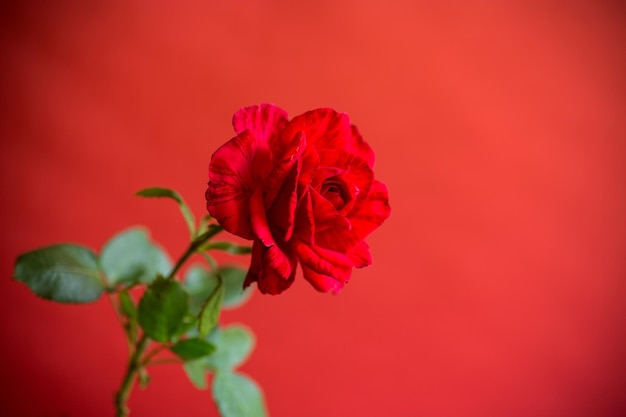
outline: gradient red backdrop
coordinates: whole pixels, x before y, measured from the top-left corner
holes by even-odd
[[[98,250],[113,232],[133,224],[146,224],[175,257],[185,248],[186,231],[172,203],[134,198],[135,190],[156,185],[179,189],[199,216],[203,211],[208,162],[213,151],[232,136],[230,117],[241,106],[271,101],[294,114],[325,105],[348,113],[377,153],[376,174],[389,188],[393,215],[370,239],[375,265],[355,272],[350,284],[338,297],[317,293],[301,278],[284,296],[255,296],[243,309],[224,314],[225,322],[245,322],[257,333],[257,349],[243,370],[261,382],[272,417],[308,416],[597,417],[626,415],[626,241],[625,14],[618,2],[373,2],[361,1],[45,2],[26,1],[2,10],[2,105],[0,162],[3,201],[0,295],[0,415],[38,417],[113,416],[111,398],[121,379],[126,357],[124,339],[107,300],[79,307],[43,302],[10,278],[17,254],[58,241],[83,242]],[[216,416],[208,391],[195,391],[178,366],[160,366],[152,371],[153,381],[145,391],[135,391],[130,403],[133,416]]]

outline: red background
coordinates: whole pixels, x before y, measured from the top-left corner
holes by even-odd
[[[325,105],[347,112],[377,153],[376,174],[389,188],[393,215],[370,239],[375,265],[357,272],[341,296],[319,294],[300,278],[284,296],[255,296],[244,308],[225,314],[225,322],[246,322],[257,333],[258,347],[243,369],[263,385],[272,416],[448,416],[569,417],[626,415],[626,335],[625,114],[624,8],[617,2],[540,2],[448,3],[335,1],[297,2],[76,2],[23,2],[2,11],[2,238],[0,294],[0,414],[8,416],[113,416],[111,398],[120,381],[126,356],[124,340],[107,300],[84,306],[57,305],[35,298],[26,287],[10,279],[16,254],[59,241],[83,242],[98,250],[113,233],[132,224],[146,224],[175,257],[182,253],[187,233],[172,203],[134,198],[135,190],[155,185],[177,188],[200,216],[210,154],[233,135],[229,118],[240,106],[273,101],[293,115]],[[216,416],[208,392],[193,389],[178,366],[156,366],[149,389],[134,392],[130,403],[133,416]]]

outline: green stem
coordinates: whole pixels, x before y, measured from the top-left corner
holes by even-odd
[[[170,273],[167,278],[171,280],[174,276],[190,256],[194,254],[203,244],[209,240],[214,236],[222,231],[224,229],[220,226],[216,225],[210,225],[208,231],[199,236],[194,240],[193,240],[188,248],[178,261]]]
[[[119,293],[116,301],[115,293],[110,292],[108,295],[111,304],[118,320],[124,331],[126,338],[127,346],[130,354],[133,346],[131,340],[134,340],[131,338],[130,329],[128,323],[124,318],[123,313],[122,315],[119,299]]]
[[[148,337],[144,334],[137,342],[135,350],[128,364],[127,370],[119,390],[115,396],[116,417],[124,417],[128,416],[129,412],[127,405],[127,402],[134,384],[135,379],[141,367],[141,357],[148,343]]]
[[[127,403],[136,378],[139,372],[151,357],[160,350],[153,351],[145,360],[141,360],[148,343],[148,338],[144,333],[134,346],[134,350],[129,361],[125,375],[119,390],[115,396],[115,401],[116,417],[127,417],[129,413]],[[193,240],[186,251],[177,262],[167,278],[171,280],[187,260],[191,256],[206,242],[224,229],[218,225],[210,225],[207,231]],[[131,341],[131,334],[127,331],[127,338]],[[114,303],[114,308],[118,307]],[[115,311],[119,314],[119,310]]]
[[[165,349],[169,347],[165,345],[160,345],[152,350],[152,351],[147,353],[144,358],[143,357],[142,364],[144,366],[148,366],[146,365],[151,364],[151,359],[159,353],[163,351]]]

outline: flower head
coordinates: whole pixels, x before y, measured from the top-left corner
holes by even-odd
[[[364,239],[390,215],[386,185],[373,177],[374,154],[345,114],[326,108],[313,110],[288,120],[287,113],[274,105],[264,104],[243,108],[233,116],[233,125],[237,135],[214,152],[209,168],[209,182],[206,194],[208,212],[228,231],[243,238],[254,241],[251,262],[245,285],[256,282],[262,293],[278,294],[288,288],[295,278],[297,264],[301,266],[304,278],[320,291],[336,293],[347,283],[354,267],[360,268],[372,264],[369,248]]]

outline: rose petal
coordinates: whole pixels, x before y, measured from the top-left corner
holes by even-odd
[[[339,265],[333,264],[328,260],[321,257],[306,243],[298,240],[296,241],[294,246],[297,258],[302,266],[309,268],[315,272],[327,276],[332,277],[337,280],[343,282],[350,278],[351,266]]]
[[[290,276],[285,279],[279,276],[275,271],[270,268],[266,268],[263,273],[256,282],[261,293],[266,294],[276,295],[281,293],[290,287],[294,281],[296,272],[295,268],[292,272]]]
[[[264,247],[263,243],[256,239],[253,244],[252,248],[251,259],[250,265],[242,288],[247,288],[250,284],[257,281],[260,274],[262,270],[262,263],[263,251]]]
[[[279,131],[283,129],[287,122],[287,113],[283,110],[271,104],[262,104],[258,106],[252,106],[243,108],[234,114],[232,123],[237,135],[246,130],[250,130],[253,135],[259,140],[268,143],[272,138],[276,137]]]
[[[301,165],[299,177],[298,182],[300,190],[305,190],[312,184],[312,180],[314,175],[318,168],[319,164],[319,156],[316,150],[313,146],[306,146],[301,158]]]
[[[316,190],[310,189],[309,194],[312,202],[311,209],[314,220],[312,229],[315,235],[309,240],[318,246],[340,252],[344,252],[356,245],[359,240],[351,230],[352,226],[349,220],[345,217],[339,214],[331,202],[322,197]]]
[[[357,156],[365,161],[370,168],[373,168],[374,163],[375,159],[375,154],[371,148],[363,139],[356,126],[352,125],[352,139],[347,149],[348,152]]]
[[[357,190],[357,199],[365,197],[369,191],[374,177],[373,171],[368,165],[366,161],[357,156],[353,155],[342,149],[337,149],[333,150],[327,150],[319,152],[320,165],[326,167],[339,167],[345,171],[341,174],[346,178],[346,182],[355,186]],[[315,179],[317,179],[319,174],[316,173]],[[313,184],[318,185],[314,180]]]
[[[352,225],[352,229],[359,240],[361,240],[382,224],[389,216],[391,210],[388,201],[388,193],[387,188],[382,182],[375,180],[366,199],[362,200],[359,204],[355,205],[354,209],[349,213],[348,217]]]
[[[337,113],[335,110],[327,108],[319,108],[305,113],[290,120],[280,134],[276,144],[271,144],[273,150],[285,146],[290,143],[295,136],[297,132],[302,131],[307,139],[307,143],[319,150],[328,149],[345,149],[352,140],[352,130],[348,116],[343,113]]]
[[[297,263],[295,255],[290,253],[289,254],[278,245],[273,246],[265,249],[263,255],[263,264],[265,269],[271,268],[282,278],[287,280],[295,268]]]
[[[349,221],[343,216],[338,213],[334,205],[320,194],[317,190],[310,188],[309,193],[312,203],[312,210],[314,218],[316,232],[322,231],[327,229],[342,230],[349,230],[351,226]]]
[[[358,242],[358,244],[348,251],[347,256],[353,263],[354,267],[359,268],[368,266],[372,264],[372,260],[370,252],[369,247],[365,241]]]
[[[257,144],[254,157],[252,161],[252,177],[255,182],[257,187],[261,187],[267,180],[272,170],[273,164],[272,156],[269,147],[266,143],[257,140]]]
[[[267,222],[265,206],[264,207],[262,192],[261,188],[257,188],[250,198],[250,204],[249,209],[251,226],[254,233],[261,241],[267,247],[271,246],[275,244],[272,234]]]
[[[290,257],[284,253],[277,255],[276,251],[280,250],[277,245],[267,249],[261,241],[255,240],[252,251],[251,263],[244,283],[244,289],[252,283],[256,281],[260,292],[268,294],[278,294],[288,288],[294,281],[296,270],[296,259],[294,255]],[[282,256],[286,257],[287,267],[279,267],[280,272],[275,269],[276,265],[276,258]]]
[[[209,168],[209,184],[206,192],[207,208],[209,212],[227,231],[247,239],[252,239],[253,235],[250,220],[249,200],[255,188],[255,182],[252,172],[252,161],[258,146],[254,137],[248,132],[244,132],[223,145],[213,154]]]
[[[264,201],[267,208],[273,204],[276,197],[283,187],[287,176],[291,174],[294,166],[301,166],[301,157],[306,146],[306,139],[300,131],[290,145],[280,156],[274,155],[274,168],[268,176],[265,185],[265,194]]]
[[[333,265],[341,267],[351,268],[351,267],[355,266],[352,258],[348,256],[348,254],[324,248],[314,244],[309,244],[310,248],[321,258],[326,260]]]
[[[336,295],[343,287],[345,282],[342,282],[337,280],[331,276],[321,274],[303,265],[302,264],[302,269],[304,278],[317,290],[321,292],[330,292]]]
[[[310,194],[307,190],[303,195],[297,206],[296,212],[296,216],[294,224],[294,230],[293,235],[304,241],[313,241],[315,230],[315,219],[313,213],[312,203]]]
[[[317,189],[323,184],[325,180],[339,175],[347,171],[346,169],[332,166],[333,167],[325,166],[319,166],[315,171],[312,179],[311,186]]]
[[[293,233],[295,225],[296,211],[298,200],[298,184],[300,162],[292,167],[291,171],[285,180],[281,189],[274,201],[268,212],[268,217],[276,236],[280,236],[283,241],[288,241],[291,237]]]

